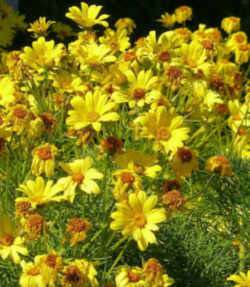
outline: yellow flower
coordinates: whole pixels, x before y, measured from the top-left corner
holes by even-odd
[[[225,31],[226,31],[227,34],[232,34],[230,33],[235,32],[239,30],[240,28],[240,18],[232,16],[231,17],[227,17],[222,19],[221,26],[221,28]]]
[[[69,8],[69,12],[65,14],[67,18],[68,17],[81,26],[85,28],[90,28],[95,25],[97,24],[101,25],[105,27],[108,27],[108,22],[104,21],[106,19],[110,16],[106,14],[101,15],[98,19],[97,17],[99,13],[102,8],[102,6],[92,5],[88,6],[85,2],[81,2],[81,9],[75,6]]]
[[[16,264],[20,263],[21,259],[20,258],[20,254],[23,255],[28,255],[28,251],[26,247],[24,247],[23,242],[24,244],[24,239],[19,236],[16,236],[15,231],[12,227],[11,224],[10,218],[6,215],[2,215],[0,218],[1,225],[0,226],[0,257],[3,259],[7,259],[5,258],[10,257],[13,261]]]
[[[33,157],[31,169],[32,174],[36,175],[36,176],[40,175],[44,173],[48,177],[52,176],[54,173],[55,159],[56,153],[57,155],[58,149],[52,144],[47,143],[45,144],[37,147],[33,149],[32,154]]]
[[[76,286],[83,287],[88,286],[95,287],[99,286],[99,284],[96,278],[97,274],[97,272],[95,268],[93,263],[89,262],[85,259],[76,259],[76,260],[72,262],[67,266],[65,267],[63,272],[64,274],[61,283],[63,287],[70,287],[75,285]]]
[[[156,224],[161,222],[166,219],[165,210],[162,208],[153,208],[156,206],[158,199],[156,195],[152,195],[147,197],[144,191],[140,191],[135,193],[129,194],[128,202],[127,200],[116,203],[117,208],[118,210],[112,213],[110,217],[114,219],[110,226],[112,230],[121,230],[123,236],[127,236],[132,235],[134,240],[136,241],[140,250],[144,251],[147,247],[149,243],[156,243],[156,238],[153,231],[158,231],[158,227]]]
[[[21,264],[23,271],[23,272],[20,278],[19,283],[21,287],[46,287],[47,285],[47,283],[42,275],[40,266],[36,263],[30,262],[27,263],[23,261],[22,260]]]
[[[222,156],[212,156],[214,157],[210,157],[206,162],[206,164],[205,169],[210,172],[217,172],[221,175],[226,176],[232,176],[232,169],[231,165],[229,161],[226,157]]]
[[[249,287],[250,285],[250,270],[248,270],[248,272],[246,274],[242,272],[240,272],[240,275],[231,275],[226,279],[230,281],[235,281],[233,282],[238,283],[233,287]]]
[[[4,106],[6,108],[15,102],[14,92],[15,92],[14,82],[12,80],[9,76],[6,76],[1,79],[0,80],[0,105]]]
[[[90,91],[87,93],[84,99],[78,95],[71,100],[71,104],[74,109],[69,111],[69,116],[66,120],[67,125],[77,130],[81,129],[90,125],[97,131],[101,131],[101,122],[112,121],[116,121],[119,119],[119,115],[115,112],[111,112],[117,104],[110,101],[107,95],[103,94],[100,89],[96,89],[94,92]]]
[[[117,29],[118,30],[123,30],[123,29],[127,30],[128,34],[131,34],[136,27],[136,25],[134,21],[130,18],[120,18],[116,21],[115,26]]]
[[[77,186],[83,191],[89,194],[99,194],[100,190],[95,180],[98,179],[102,179],[103,174],[91,167],[93,164],[93,160],[91,157],[87,157],[84,159],[77,159],[70,163],[64,164],[66,163],[61,163],[61,167],[69,174],[69,176],[59,179],[58,183],[62,186],[64,190],[64,194],[65,198],[71,202],[73,202],[75,197],[75,190]]]
[[[182,127],[183,120],[183,116],[175,116],[171,111],[167,111],[164,106],[160,106],[155,110],[151,110],[142,115],[135,119],[134,123],[138,129],[138,133],[140,137],[144,137],[154,141],[153,145],[153,149],[156,151],[163,149],[167,153],[171,152],[175,153],[179,147],[183,147],[183,141],[188,138],[189,128],[185,127]]]
[[[47,67],[53,67],[56,65],[58,65],[61,59],[64,54],[63,47],[64,49],[64,45],[60,43],[60,44],[55,45],[55,43],[53,40],[49,41],[46,41],[44,37],[39,37],[38,40],[37,40],[32,43],[32,47],[26,47],[25,46],[24,51],[20,57],[26,65],[30,66],[31,68],[36,69],[44,66]]]
[[[116,270],[115,281],[117,287],[146,287],[145,282],[142,276],[142,269],[138,267],[121,266]]]
[[[182,6],[178,7],[175,11],[176,22],[181,23],[191,19],[192,15],[192,9],[188,6]]]
[[[50,21],[46,22],[46,17],[39,17],[39,19],[34,22],[35,23],[30,24],[30,29],[29,27],[28,32],[33,32],[37,35],[35,36],[40,36],[46,33],[50,26],[56,22],[54,21]]]
[[[64,40],[67,37],[73,36],[74,34],[72,29],[71,26],[68,25],[60,22],[56,22],[53,26],[52,28],[54,32],[55,32],[57,36],[60,40]]]
[[[62,186],[57,184],[53,185],[53,181],[49,180],[48,182],[44,182],[44,180],[42,177],[38,177],[34,180],[36,181],[30,180],[28,180],[25,184],[21,184],[17,190],[22,192],[28,197],[18,197],[15,202],[29,202],[32,206],[32,208],[36,208],[36,206],[41,205],[43,205],[51,201],[59,201],[64,200],[64,196],[60,194],[62,191]]]
[[[198,169],[197,152],[193,150],[189,149],[185,147],[180,147],[177,151],[173,157],[171,164],[175,173],[176,177],[182,179],[191,177],[192,171]]]
[[[70,245],[71,247],[75,245],[76,243],[84,241],[86,239],[87,233],[90,230],[91,226],[91,225],[87,219],[75,218],[74,218],[68,222],[66,232],[70,233],[71,234]]]
[[[162,23],[163,27],[164,27],[168,28],[173,26],[175,24],[176,20],[175,14],[172,15],[168,13],[163,13],[165,14],[162,14],[160,19],[156,20],[161,23]]]
[[[228,119],[228,123],[229,127],[233,130],[234,133],[237,133],[240,128],[245,126],[245,127],[249,126],[250,120],[249,110],[250,108],[250,100],[249,103],[245,102],[246,103],[241,104],[238,99],[234,99],[236,100],[230,100],[228,103],[228,107],[231,115],[230,116]]]

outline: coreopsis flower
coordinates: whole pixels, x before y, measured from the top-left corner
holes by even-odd
[[[174,280],[167,275],[164,271],[163,267],[159,262],[158,260],[154,258],[151,258],[144,264],[143,269],[143,273],[145,282],[146,284],[145,285],[146,287],[148,283],[148,286],[161,287],[166,287],[170,286],[174,284]]]
[[[63,187],[65,198],[71,202],[73,202],[75,197],[75,191],[77,187],[88,194],[98,194],[100,191],[99,187],[95,181],[97,179],[102,179],[103,176],[104,175],[97,170],[91,167],[93,164],[93,160],[91,157],[87,157],[84,159],[77,159],[70,163],[60,163],[61,167],[67,172],[69,176],[64,177],[58,180],[58,184]]]
[[[55,45],[55,43],[53,40],[49,41],[46,41],[44,37],[39,37],[37,40],[32,43],[32,47],[26,47],[25,46],[24,51],[20,56],[20,57],[23,61],[24,64],[29,66],[34,69],[40,68],[45,66],[46,68],[50,68],[55,66],[59,64],[60,61],[64,54],[64,45],[60,43],[60,44]]]
[[[156,165],[157,159],[158,158],[154,155],[147,154],[142,152],[138,150],[132,150],[132,149],[115,156],[115,161],[117,165],[125,169],[128,169],[133,170],[138,174],[143,174],[149,177],[154,178],[158,175],[156,174],[161,171],[161,166],[157,164]]]
[[[250,128],[244,126],[240,128],[235,136],[233,143],[233,148],[234,152],[242,158],[245,159],[249,159],[250,157]]]
[[[117,203],[116,202],[117,210],[111,214],[111,218],[115,220],[111,222],[110,228],[114,230],[121,230],[123,236],[128,236],[132,235],[133,239],[137,242],[138,248],[143,251],[146,249],[149,243],[156,243],[156,238],[153,232],[158,230],[158,226],[155,224],[162,222],[166,219],[165,210],[162,208],[153,208],[156,206],[158,199],[156,195],[152,195],[147,197],[144,191],[140,191],[133,193],[129,194],[128,199]]]
[[[116,287],[145,287],[145,281],[143,278],[142,268],[138,267],[122,266],[116,269],[115,279]]]
[[[133,169],[120,169],[122,170],[117,170],[113,172],[112,176],[113,180],[112,180],[115,186],[112,192],[116,200],[121,200],[126,199],[128,198],[128,194],[126,193],[129,189],[133,189],[135,191],[139,191],[141,188],[141,179]]]
[[[69,287],[74,286],[83,287],[88,286],[95,287],[99,286],[99,284],[96,278],[97,274],[97,272],[95,268],[93,263],[89,262],[85,259],[76,259],[63,269],[63,277],[61,281],[62,286],[65,287]]]
[[[20,185],[17,189],[17,190],[22,192],[27,196],[25,197],[17,197],[16,199],[16,203],[19,202],[28,202],[31,204],[32,208],[35,208],[40,205],[43,205],[52,201],[61,201],[65,199],[65,198],[62,194],[62,186],[58,184],[53,185],[53,181],[51,180],[47,181],[46,183],[42,177],[38,177],[33,181],[34,180],[29,180],[25,183]]]
[[[221,175],[226,176],[232,176],[232,169],[230,161],[225,157],[223,156],[212,156],[214,157],[210,157],[206,162],[205,169],[210,172],[217,172]]]
[[[53,28],[53,32],[55,32],[58,39],[59,38],[60,40],[64,40],[66,38],[74,35],[73,31],[71,27],[71,26],[68,25],[60,22],[57,22],[53,25],[52,30]]]
[[[250,51],[250,45],[249,43],[247,44],[243,44],[239,45],[234,49],[235,57],[235,62],[240,65],[248,62],[249,61]]]
[[[71,236],[70,243],[70,245],[71,247],[75,245],[76,243],[84,241],[86,239],[87,233],[90,230],[91,226],[91,225],[87,219],[75,218],[74,218],[67,223],[67,227],[66,232],[69,232]]]
[[[182,178],[187,178],[191,177],[192,171],[196,170],[198,169],[197,152],[191,149],[184,147],[180,147],[177,151],[173,157],[171,164],[172,167],[177,178],[184,179]]]
[[[156,88],[158,81],[158,77],[153,75],[152,69],[146,71],[142,70],[137,74],[131,70],[127,70],[124,72],[128,80],[128,89],[122,94],[118,94],[113,97],[117,102],[128,102],[129,106],[133,108],[136,104],[140,107],[144,106],[145,103],[150,104],[160,96],[160,92]]]
[[[116,30],[121,30],[125,29],[128,33],[129,34],[131,34],[136,27],[136,25],[134,21],[130,18],[120,18],[116,21],[115,26],[118,29]]]
[[[73,109],[68,112],[69,116],[66,120],[66,124],[71,127],[77,130],[84,128],[91,125],[96,131],[101,131],[101,122],[116,121],[119,119],[119,115],[115,112],[111,111],[116,107],[116,103],[110,101],[107,95],[103,94],[100,89],[97,89],[93,92],[90,91],[86,94],[84,100],[81,96],[76,96],[71,100],[71,104]]]
[[[20,201],[15,203],[15,214],[16,218],[22,219],[26,219],[27,218],[33,213],[32,208],[30,203],[25,201]]]
[[[39,19],[34,22],[35,23],[30,24],[30,28],[26,31],[31,32],[32,32],[38,37],[43,35],[46,34],[47,31],[51,25],[55,23],[55,21],[48,21],[47,22],[46,17],[39,17]]]
[[[14,91],[15,93],[15,88],[14,83],[11,78],[12,77],[6,76],[0,79],[0,105],[6,107],[6,108],[15,102]]]
[[[98,17],[99,12],[102,8],[102,6],[92,5],[88,6],[88,4],[84,2],[81,2],[81,9],[75,6],[69,8],[69,12],[65,14],[67,18],[69,18],[84,28],[90,28],[97,24],[106,27],[108,27],[108,22],[103,20],[108,19],[109,15],[105,14],[102,15]]]
[[[33,158],[31,168],[32,175],[33,174],[37,176],[40,175],[44,173],[48,177],[52,176],[54,172],[55,162],[55,157],[58,151],[58,149],[52,144],[47,143],[45,144],[37,147],[33,149],[32,154]]]
[[[26,220],[25,224],[25,228],[28,233],[30,238],[33,239],[34,239],[38,238],[41,234],[45,226],[44,218],[41,215],[37,214],[31,214]]]
[[[108,136],[108,137],[102,140],[101,145],[101,152],[107,153],[107,154],[111,155],[120,154],[123,144],[122,140],[113,136]]]
[[[160,19],[156,20],[161,23],[163,27],[168,28],[174,26],[174,25],[176,21],[176,19],[175,14],[172,14],[172,15],[166,12],[167,13],[162,14]]]
[[[41,270],[40,266],[35,263],[22,261],[21,264],[23,271],[21,276],[19,280],[19,283],[21,287],[46,287],[47,285],[47,283],[41,271]]]
[[[226,17],[222,19],[221,24],[221,28],[228,34],[232,34],[230,33],[235,32],[239,30],[240,28],[240,21],[241,19],[237,17],[232,16],[230,17]]]
[[[155,110],[151,110],[143,114],[134,120],[137,131],[139,137],[146,138],[153,141],[153,149],[156,151],[163,149],[166,153],[175,153],[179,147],[183,147],[183,142],[188,138],[189,128],[183,126],[183,116],[175,116],[172,112],[167,110],[164,106],[160,106]]]
[[[184,205],[185,201],[185,200],[180,191],[172,189],[172,190],[165,192],[162,197],[162,202],[169,210],[169,214],[167,215],[170,215],[172,210],[173,211],[176,210],[180,208]]]
[[[248,270],[247,273],[242,272],[241,271],[239,275],[233,274],[235,275],[231,275],[226,279],[230,281],[234,281],[234,283],[237,284],[233,286],[235,287],[246,287],[250,286],[250,270]]]
[[[228,123],[229,127],[233,130],[234,133],[237,133],[240,128],[240,127],[249,126],[250,120],[249,110],[250,106],[250,101],[249,103],[245,102],[246,103],[241,104],[238,99],[234,99],[236,100],[230,100],[228,103],[228,107],[231,115],[230,116],[228,119]]]
[[[231,34],[226,43],[226,47],[233,51],[234,50],[240,45],[247,45],[248,43],[248,38],[246,33],[241,31],[238,31],[238,32]]]
[[[19,255],[28,255],[28,251],[26,247],[24,245],[24,240],[21,236],[16,236],[16,230],[12,227],[11,222],[9,216],[5,215],[1,215],[0,218],[1,225],[0,226],[0,256],[3,260],[9,257],[12,259],[15,264],[19,264],[21,260]]]
[[[176,22],[181,23],[186,22],[186,21],[191,19],[192,15],[192,9],[188,6],[181,6],[177,8],[174,13],[175,14]]]

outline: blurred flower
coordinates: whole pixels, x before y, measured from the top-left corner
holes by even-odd
[[[248,270],[248,272],[246,274],[242,272],[241,271],[239,275],[230,275],[227,279],[227,280],[232,281],[234,281],[236,283],[235,287],[246,287],[250,286],[250,270]]]
[[[241,19],[237,17],[231,16],[232,17],[227,17],[223,18],[221,24],[221,28],[225,31],[226,31],[227,34],[232,34],[230,33],[238,31],[240,28],[240,21]]]
[[[46,17],[39,17],[39,19],[34,22],[35,23],[30,24],[30,28],[26,31],[30,32],[34,32],[37,38],[38,37],[43,35],[46,34],[47,31],[51,25],[55,23],[55,21],[46,21]]]
[[[181,23],[191,19],[192,15],[192,9],[188,6],[181,6],[176,9],[174,14],[175,14],[176,21],[179,23]]]
[[[232,176],[232,169],[231,165],[229,161],[226,157],[222,156],[212,156],[214,157],[210,157],[206,162],[206,164],[205,169],[210,172],[217,172],[221,175],[226,176]]]
[[[66,232],[68,232],[71,234],[70,245],[71,247],[75,245],[76,243],[84,241],[86,238],[87,232],[90,230],[91,226],[91,225],[87,219],[75,218],[74,218],[68,222]]]

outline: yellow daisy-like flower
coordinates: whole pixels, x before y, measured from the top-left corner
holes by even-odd
[[[61,167],[70,175],[59,179],[58,184],[63,186],[65,198],[71,202],[73,202],[75,197],[75,190],[77,186],[83,191],[89,194],[98,194],[100,191],[99,187],[95,181],[97,179],[102,179],[103,174],[91,167],[93,164],[93,160],[91,157],[87,157],[84,159],[77,159],[70,163],[64,164],[66,163],[61,163]]]
[[[130,18],[120,18],[116,21],[115,26],[117,29],[118,30],[123,30],[123,29],[127,30],[128,34],[131,34],[136,27],[136,25],[134,21]]]
[[[56,22],[53,26],[52,28],[54,32],[55,32],[57,37],[61,40],[63,40],[67,37],[73,36],[74,34],[73,30],[72,30],[71,26],[68,25],[60,22]]]
[[[173,26],[176,22],[176,19],[175,14],[172,15],[168,13],[163,13],[165,14],[161,15],[161,18],[156,21],[160,22],[163,26],[164,27],[168,28]]]
[[[145,281],[143,278],[143,276],[142,269],[138,267],[122,266],[117,269],[115,277],[115,282],[117,287],[145,287]]]
[[[91,225],[87,219],[75,218],[74,218],[68,222],[66,232],[70,233],[71,237],[70,241],[70,245],[71,247],[80,242],[84,241],[86,238],[87,234],[91,227]]]
[[[249,287],[250,285],[250,270],[248,270],[246,274],[242,272],[240,272],[240,275],[230,275],[227,279],[227,280],[232,281],[233,281],[237,284],[233,286],[236,287]]]
[[[1,79],[0,80],[0,105],[4,106],[5,108],[9,106],[9,105],[14,103],[15,101],[14,93],[15,91],[14,83],[10,77],[8,76],[6,76]]]
[[[15,236],[15,230],[12,228],[10,218],[6,215],[2,215],[0,218],[1,225],[0,226],[0,257],[3,259],[10,257],[13,261],[16,264],[20,263],[21,259],[20,258],[20,254],[23,255],[28,255],[28,251],[26,247],[24,247],[23,242],[24,244],[24,239],[19,236]]]
[[[22,261],[21,264],[23,271],[23,272],[20,278],[19,283],[21,287],[46,287],[47,285],[47,283],[42,274],[40,266],[35,263]]]
[[[63,195],[61,194],[62,192],[62,186],[57,184],[52,185],[54,181],[50,180],[46,183],[42,177],[38,177],[34,180],[36,181],[30,180],[28,180],[25,184],[21,184],[17,190],[22,192],[27,196],[25,197],[20,197],[16,198],[16,202],[28,202],[31,204],[32,208],[36,208],[36,206],[45,204],[52,201],[60,201],[65,199]]]
[[[164,106],[160,106],[155,110],[151,110],[143,115],[138,117],[134,122],[138,129],[138,133],[140,137],[144,137],[154,141],[153,145],[153,149],[157,151],[163,149],[167,153],[171,152],[175,153],[179,147],[183,147],[183,142],[188,138],[189,128],[182,126],[183,120],[183,116],[175,116],[171,111],[167,111]]]
[[[46,33],[50,26],[56,22],[54,21],[46,21],[46,17],[39,17],[39,19],[34,22],[35,23],[30,24],[30,29],[29,27],[28,32],[33,32],[37,35],[35,36],[40,36]]]
[[[230,162],[226,157],[222,156],[211,156],[206,162],[205,169],[210,172],[217,172],[221,175],[226,176],[232,176],[232,167]]]
[[[95,89],[94,93],[90,91],[86,94],[85,99],[79,96],[74,97],[71,101],[72,108],[74,109],[69,111],[69,116],[66,120],[67,125],[68,125],[76,130],[78,130],[91,125],[96,131],[101,131],[101,122],[112,121],[116,121],[119,119],[119,115],[115,112],[112,111],[116,105],[116,103],[110,101],[107,95],[103,94],[100,89]]]
[[[179,7],[175,10],[175,14],[176,20],[178,23],[181,23],[191,19],[192,15],[192,8],[188,7],[190,6],[184,6],[184,5]]]
[[[93,263],[89,262],[85,259],[76,259],[76,260],[72,262],[67,266],[65,267],[63,272],[64,274],[61,283],[63,287],[80,286],[84,287],[85,286],[97,287],[99,284],[96,278],[97,274],[97,272],[95,268]]]
[[[81,9],[75,6],[69,8],[69,12],[65,14],[67,18],[68,17],[81,26],[85,28],[90,28],[95,25],[97,24],[101,25],[105,27],[108,27],[108,22],[103,20],[108,19],[109,15],[105,14],[102,15],[97,18],[97,17],[99,13],[102,8],[102,6],[92,5],[88,6],[85,2],[81,2]]]
[[[230,17],[223,18],[222,22],[221,23],[221,28],[225,31],[226,31],[227,34],[232,34],[230,33],[235,32],[239,30],[240,28],[240,21],[241,19],[237,17],[232,16]]]
[[[31,169],[32,174],[36,175],[36,176],[40,175],[44,173],[48,177],[52,176],[54,172],[55,161],[55,157],[58,152],[58,149],[52,144],[46,143],[46,144],[36,147],[32,152],[33,159]]]
[[[134,240],[136,241],[140,250],[144,251],[147,247],[149,243],[156,243],[156,238],[153,231],[158,231],[158,227],[156,224],[161,222],[166,219],[165,210],[162,208],[153,208],[156,206],[158,199],[156,195],[154,195],[147,197],[144,191],[140,191],[135,193],[129,194],[128,200],[125,200],[116,204],[118,210],[112,213],[110,217],[114,219],[110,226],[112,230],[121,230],[123,236],[128,236],[132,235]]]
[[[46,41],[44,37],[39,37],[37,41],[32,42],[32,47],[25,47],[23,53],[20,57],[26,65],[30,66],[31,68],[36,69],[44,66],[48,67],[52,67],[59,64],[59,63],[61,59],[64,54],[63,47],[64,49],[64,45],[60,43],[60,44],[55,45],[55,43],[53,40],[49,41]]]

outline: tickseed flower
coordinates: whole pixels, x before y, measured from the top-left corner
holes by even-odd
[[[176,21],[176,19],[175,14],[172,15],[166,12],[167,13],[162,14],[160,19],[156,20],[161,23],[163,27],[168,28],[174,26],[174,25]]]
[[[91,125],[96,131],[101,131],[101,122],[112,121],[116,121],[119,119],[119,115],[115,112],[112,111],[116,105],[116,103],[110,101],[106,95],[104,95],[100,89],[96,89],[93,94],[90,90],[86,95],[84,100],[80,95],[75,97],[71,100],[71,104],[74,109],[69,111],[69,116],[66,120],[67,125],[68,125],[76,130],[78,130]]]
[[[51,25],[55,23],[55,21],[46,21],[46,17],[39,17],[39,19],[34,22],[35,23],[30,24],[30,29],[29,27],[28,32],[35,32],[33,33],[37,36],[41,36],[45,34]]]
[[[58,65],[61,59],[64,54],[63,50],[64,46],[63,44],[59,44],[55,45],[55,43],[53,40],[49,41],[46,41],[44,37],[39,37],[37,40],[32,43],[32,47],[25,47],[23,52],[20,56],[24,63],[34,69],[40,68],[44,66],[48,68],[53,66]]]
[[[179,190],[171,190],[169,191],[164,193],[162,197],[162,201],[164,205],[166,205],[169,210],[176,210],[180,208],[184,205],[185,201],[184,197],[182,195]]]
[[[61,281],[62,286],[65,287],[77,286],[82,287],[88,286],[95,287],[99,286],[99,284],[96,278],[97,274],[97,272],[95,268],[93,263],[89,262],[85,259],[79,259],[81,260],[76,259],[76,260],[72,262],[67,266],[64,268],[63,273],[63,277]]]
[[[97,17],[99,13],[102,8],[102,6],[92,5],[88,6],[85,2],[81,2],[81,9],[75,6],[69,8],[69,12],[65,14],[67,18],[69,18],[81,26],[85,28],[90,28],[95,25],[97,24],[101,25],[105,27],[108,27],[108,22],[104,21],[106,19],[110,16],[106,14],[101,15],[98,19]]]
[[[158,230],[158,226],[156,224],[161,222],[166,219],[165,210],[162,208],[153,208],[156,206],[158,199],[156,195],[152,195],[147,197],[144,191],[140,191],[138,192],[129,194],[128,200],[126,200],[116,203],[117,208],[118,210],[112,213],[110,217],[114,219],[110,226],[112,230],[121,230],[123,236],[128,236],[132,235],[134,240],[137,242],[138,248],[142,251],[146,250],[149,243],[156,243],[156,238],[153,232]]]
[[[28,197],[18,197],[15,202],[28,202],[31,204],[32,208],[36,208],[36,206],[41,205],[43,205],[51,201],[60,201],[65,199],[63,195],[61,195],[62,190],[62,186],[57,184],[52,185],[54,181],[50,180],[46,183],[42,177],[38,177],[33,181],[34,180],[29,180],[25,183],[20,185],[17,189],[17,190],[22,192]]]
[[[23,237],[17,236],[16,235],[16,230],[12,227],[11,222],[9,216],[5,215],[1,215],[0,218],[1,225],[0,226],[0,257],[3,259],[10,257],[13,261],[16,264],[20,263],[21,259],[20,258],[20,254],[23,255],[28,255],[28,251],[26,247],[23,245],[24,241]]]
[[[143,138],[147,138],[153,141],[153,149],[156,151],[163,149],[167,153],[171,152],[175,153],[179,147],[183,147],[183,141],[187,139],[188,137],[189,128],[182,126],[183,120],[183,116],[176,116],[165,108],[164,106],[160,106],[155,110],[151,110],[147,112],[136,118],[134,122],[136,127],[138,130],[138,136]]]
[[[120,266],[122,267],[117,268],[115,278],[116,287],[146,287],[144,278],[143,280],[143,275],[142,270],[140,267]]]
[[[123,144],[122,140],[113,136],[108,136],[108,137],[102,140],[101,145],[101,151],[110,155],[120,154]]]
[[[222,19],[221,26],[221,28],[228,34],[232,34],[230,33],[235,32],[239,30],[240,28],[240,21],[241,19],[237,17],[231,16],[232,17],[227,17]]]
[[[32,174],[36,175],[36,176],[40,175],[44,173],[48,177],[52,176],[54,172],[55,161],[55,157],[58,151],[58,149],[52,144],[46,143],[46,144],[36,147],[32,152],[33,159],[32,161],[31,170]]]
[[[33,214],[29,216],[26,221],[25,228],[29,235],[31,239],[35,239],[39,237],[41,234],[45,225],[44,223],[44,219],[41,215],[37,214]]]
[[[212,156],[214,157],[210,157],[206,162],[206,164],[205,169],[210,172],[217,172],[221,175],[226,176],[232,176],[232,169],[231,165],[229,161],[226,157],[222,156]]]
[[[191,177],[192,171],[198,169],[197,152],[188,148],[184,147],[180,147],[177,151],[173,157],[171,164],[177,178],[187,178]]]
[[[134,21],[130,18],[120,18],[116,21],[115,26],[117,29],[118,30],[123,30],[123,29],[127,30],[128,34],[131,34],[136,27],[136,25]]]
[[[186,21],[191,19],[192,15],[192,9],[190,7],[186,6],[182,6],[178,7],[175,11],[175,16],[176,20],[178,23],[182,23]]]
[[[57,22],[53,25],[52,30],[53,28],[53,32],[55,32],[58,39],[59,38],[60,40],[64,40],[66,38],[74,35],[73,31],[71,27],[71,26],[68,25],[60,22]]]
[[[14,92],[15,92],[14,82],[12,81],[11,77],[7,76],[6,76],[0,79],[0,105],[7,107],[14,102],[15,102]]]
[[[93,160],[91,157],[87,157],[84,159],[77,159],[70,163],[61,163],[60,166],[67,172],[69,176],[59,179],[58,183],[63,189],[65,198],[71,202],[73,202],[75,197],[75,190],[77,186],[83,191],[89,194],[98,194],[100,191],[99,187],[95,181],[97,179],[102,179],[103,176],[104,175],[97,170],[91,167],[93,164]]]
[[[68,232],[71,234],[70,245],[71,247],[75,245],[76,243],[84,241],[86,239],[87,233],[90,230],[91,226],[91,225],[87,219],[75,218],[68,222],[66,232]]]
[[[233,281],[237,284],[233,286],[236,287],[249,287],[250,285],[250,270],[248,270],[246,274],[242,272],[241,271],[239,275],[233,274],[235,275],[230,275],[227,279],[227,280],[232,281]]]
[[[171,278],[166,274],[164,272],[163,266],[160,264],[158,260],[154,258],[151,258],[144,264],[143,269],[143,273],[145,280],[146,283],[145,286],[150,283],[149,287],[150,286],[161,287],[166,287],[170,286],[174,284],[174,280]]]
[[[133,170],[138,174],[143,174],[149,177],[154,178],[158,175],[156,174],[161,171],[161,166],[156,164],[157,160],[157,156],[148,154],[142,152],[138,150],[132,150],[132,149],[115,156],[115,161],[117,165],[125,169],[128,169]]]
[[[21,264],[23,271],[19,281],[20,286],[23,287],[46,287],[47,285],[47,283],[45,279],[42,274],[40,266],[35,263],[22,261]]]

